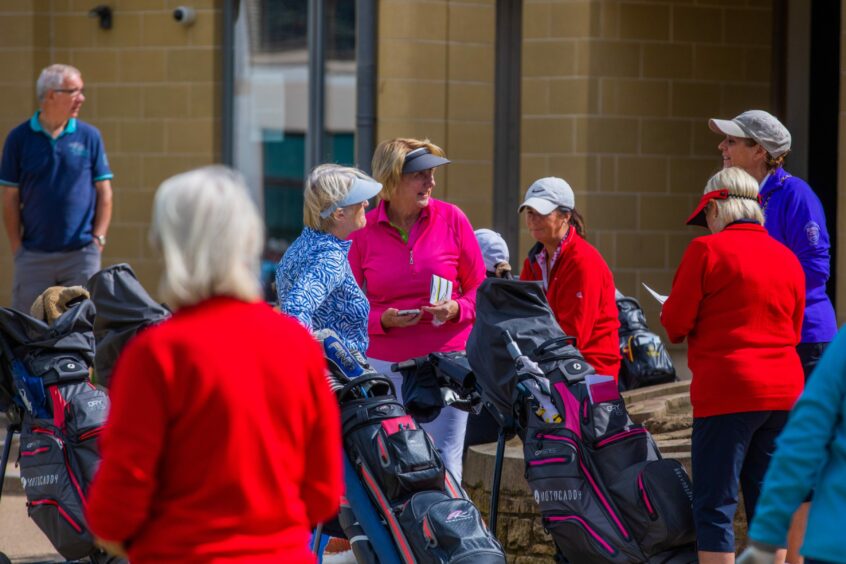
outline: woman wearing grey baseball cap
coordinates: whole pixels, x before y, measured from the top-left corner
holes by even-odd
[[[724,168],[735,166],[741,167],[759,182],[761,203],[765,218],[765,227],[771,236],[789,248],[798,258],[805,274],[806,282],[806,300],[801,341],[797,349],[807,381],[827,345],[833,340],[838,329],[834,309],[825,289],[830,273],[830,242],[822,203],[808,184],[803,180],[788,173],[783,167],[784,161],[790,150],[792,140],[789,130],[775,117],[764,110],[748,110],[730,120],[720,119],[709,119],[709,129],[726,137],[717,145],[722,155]],[[809,505],[805,504],[797,513],[796,524],[790,531],[787,562],[799,562],[798,548],[801,542]]]
[[[596,248],[585,240],[584,220],[575,208],[575,198],[572,188],[562,178],[549,177],[536,180],[527,190],[524,201],[518,209],[518,213],[525,210],[526,224],[531,235],[537,242],[529,252],[520,275],[521,280],[541,281],[551,308],[560,326],[568,335],[576,337],[576,345],[585,358],[599,374],[618,377],[621,360],[618,337],[619,322],[615,296],[615,286],[610,269]]]

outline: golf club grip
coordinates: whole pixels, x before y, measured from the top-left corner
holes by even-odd
[[[397,363],[393,363],[391,366],[391,370],[398,373],[402,371],[411,369],[416,368],[417,364],[416,359],[411,359]]]

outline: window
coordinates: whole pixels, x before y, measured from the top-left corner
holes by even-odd
[[[263,52],[276,52],[294,50],[305,50],[307,46],[307,24],[308,0],[259,0],[258,37],[258,49]],[[325,0],[326,40],[326,56],[328,60],[353,60],[355,56],[355,2],[351,0]]]

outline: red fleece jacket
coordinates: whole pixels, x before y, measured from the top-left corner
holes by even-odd
[[[112,408],[101,442],[103,460],[90,490],[88,516],[91,529],[101,538],[126,542],[132,564],[150,562],[196,563],[219,562],[314,562],[307,546],[311,526],[336,514],[343,488],[339,413],[336,402],[325,380],[325,364],[319,346],[297,322],[276,312],[265,304],[244,302],[228,298],[215,298],[178,311],[171,319],[138,335],[127,347],[116,365],[111,392]]]
[[[615,299],[615,286],[611,271],[598,251],[571,227],[560,248],[560,252],[549,276],[549,285],[546,296],[558,323],[567,335],[576,337],[576,347],[599,374],[612,376],[617,379],[621,361],[618,332],[619,326],[618,311]],[[525,261],[520,276],[521,280],[542,280],[542,272],[534,257],[540,247],[536,246]]]
[[[695,417],[753,411],[790,410],[803,388],[803,372],[795,347],[800,342],[805,300],[805,287],[803,270],[795,255],[786,247],[773,238],[758,223],[735,223],[716,234],[695,238],[686,250],[676,273],[669,297],[663,306],[661,320],[672,343],[688,340],[688,364],[692,372],[691,399]]]

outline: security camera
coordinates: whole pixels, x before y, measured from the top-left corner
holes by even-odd
[[[184,6],[180,6],[173,10],[173,19],[184,26],[189,26],[195,22],[196,18],[196,9]]]

